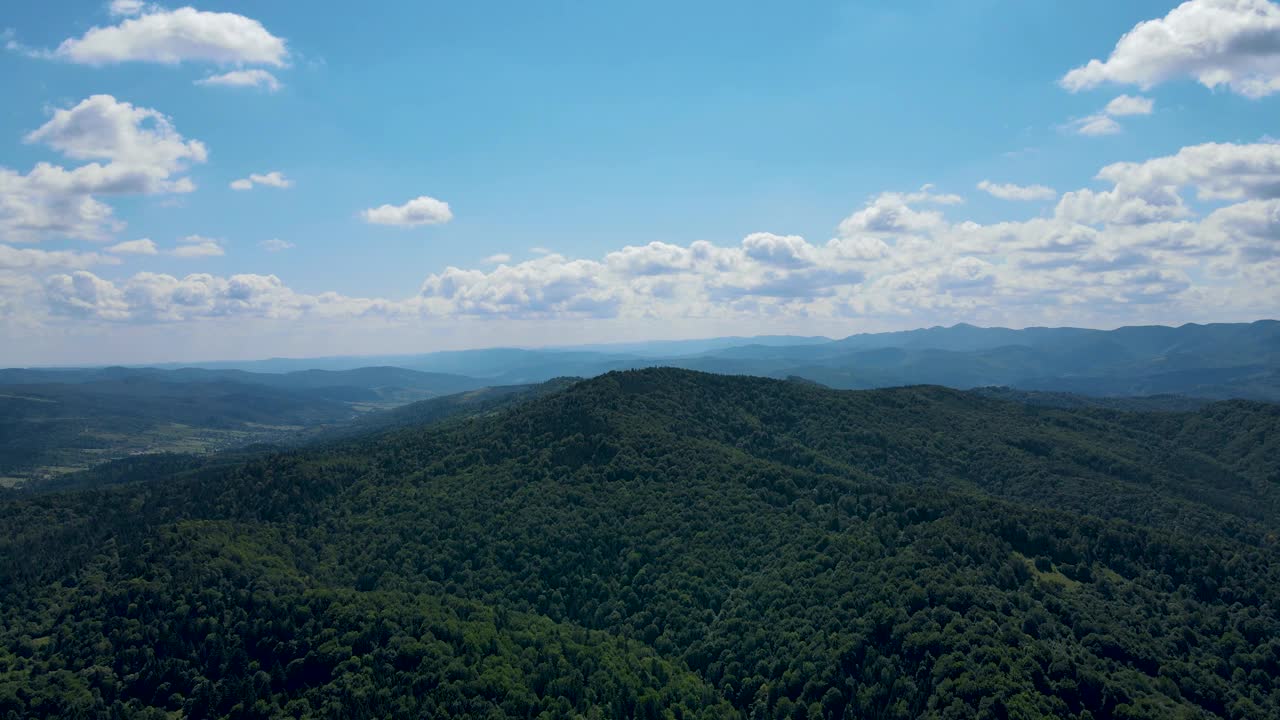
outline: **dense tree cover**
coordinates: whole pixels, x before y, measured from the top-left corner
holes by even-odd
[[[565,389],[581,378],[552,378],[543,383],[486,387],[464,392],[413,402],[391,409],[361,416],[348,423],[328,429],[313,439],[323,441],[337,438],[372,434],[394,429],[435,423],[457,417],[478,415],[499,410],[514,403],[549,394]]]
[[[364,390],[327,388],[323,393],[277,389],[261,385],[235,382],[166,382],[145,377],[77,383],[0,385],[0,475],[25,475],[47,466],[81,467],[138,452],[180,448],[215,449],[288,434],[284,428],[344,421],[356,414],[347,400],[366,400]]]
[[[164,481],[0,501],[0,717],[515,717],[972,718],[1268,718],[1280,716],[1280,554],[1275,533],[1280,462],[1280,407],[1241,402],[1215,403],[1195,412],[1138,413],[1025,405],[933,387],[845,393],[800,383],[650,370],[609,374],[498,413],[179,473]]]
[[[1135,412],[1167,411],[1172,412],[1185,412],[1197,410],[1212,402],[1208,399],[1177,395],[1123,396],[1094,396],[1063,392],[1022,390],[1001,386],[988,386],[970,390],[975,394],[1011,402],[1069,409],[1099,408]]]
[[[338,371],[312,370],[277,374],[193,368],[173,369],[111,367],[80,369],[0,369],[0,477],[11,476],[36,485],[69,469],[91,467],[103,461],[145,452],[201,452],[239,446],[253,442],[297,442],[312,437],[319,428],[349,424],[371,408],[383,409],[445,394],[480,388],[486,382],[462,376],[422,372],[394,367],[369,367]],[[406,417],[392,414],[380,418],[388,428]]]

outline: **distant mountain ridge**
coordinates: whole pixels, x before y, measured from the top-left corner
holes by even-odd
[[[472,378],[391,367],[369,367],[343,371],[309,370],[278,374],[196,368],[175,369],[109,367],[81,369],[0,369],[0,485],[15,485],[89,467],[103,461],[146,453],[219,451],[255,442],[286,441],[300,432],[349,422],[367,412],[481,388],[486,383]]]
[[[1180,326],[1130,326],[1109,330],[1063,327],[985,328],[964,324],[896,332],[859,334],[835,340],[817,337],[767,336],[535,349],[499,348],[437,352],[419,355],[272,360],[150,368],[0,370],[0,384],[27,382],[79,382],[79,376],[99,377],[94,373],[161,373],[156,377],[176,381],[227,379],[284,388],[404,388],[403,401],[493,386],[536,384],[557,377],[591,377],[612,371],[667,366],[717,373],[802,378],[837,388],[856,389],[934,383],[961,389],[992,386],[1109,397],[1137,395],[1174,394],[1213,399],[1242,398],[1280,402],[1280,320],[1261,320],[1250,323],[1185,324]]]
[[[258,385],[287,390],[313,390],[344,388],[371,391],[367,399],[376,399],[386,390],[417,391],[415,399],[464,391],[482,386],[476,379],[453,374],[424,372],[400,367],[363,367],[346,370],[309,369],[279,373],[258,373],[235,369],[213,369],[191,366],[172,369],[111,366],[100,368],[20,368],[0,369],[0,385],[50,384],[145,381],[180,383],[232,382]]]

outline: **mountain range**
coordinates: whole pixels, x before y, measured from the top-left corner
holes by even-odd
[[[1280,402],[1280,322],[1267,320],[1244,324],[1125,327],[1120,329],[938,327],[902,332],[855,335],[839,340],[811,337],[767,336],[548,349],[498,348],[434,353],[416,356],[277,360],[175,367],[19,368],[0,370],[0,484],[22,484],[80,470],[102,461],[145,452],[205,452],[264,442],[296,444],[314,436],[361,432],[430,419],[557,378],[597,376],[612,371],[664,366],[724,374],[800,379],[843,390],[930,384],[962,389],[999,387],[1008,392],[1036,393],[1037,403],[1054,393],[1065,393],[1076,406],[1088,405],[1080,398],[1112,398],[1112,407],[1135,406],[1131,398],[1153,396],[1140,406],[1189,409],[1201,401],[1236,398]],[[412,402],[457,395],[451,400],[384,413]]]
[[[427,401],[403,424],[210,464],[169,455],[126,461],[89,489],[0,498],[0,717],[380,718],[454,717],[715,718],[1268,718],[1280,715],[1280,405],[1237,400],[1155,411],[1029,402],[932,386],[841,392],[809,382],[714,375],[669,368],[614,372],[583,381]]]
[[[268,373],[303,368],[351,369],[372,364],[474,378],[493,385],[532,383],[564,376],[589,377],[614,370],[669,366],[719,373],[806,378],[832,387],[850,389],[933,383],[959,388],[1002,386],[1103,396],[1126,396],[1170,393],[1211,398],[1280,399],[1280,321],[1262,320],[1253,323],[1123,327],[1112,330],[1069,328],[983,328],[965,324],[908,331],[853,335],[840,340],[812,337],[771,336],[542,349],[495,348],[400,356],[292,359],[196,365],[204,368]]]

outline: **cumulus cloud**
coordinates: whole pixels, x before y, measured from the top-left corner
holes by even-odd
[[[816,264],[817,256],[813,247],[801,237],[795,235],[781,236],[770,233],[761,232],[748,235],[742,241],[743,249],[747,257],[766,265],[793,268],[808,267]]]
[[[1190,0],[1179,5],[1162,18],[1141,22],[1121,37],[1106,60],[1095,59],[1068,72],[1060,82],[1071,91],[1088,89],[1107,83],[1133,85],[1146,89],[1177,78],[1191,78],[1208,88],[1227,87],[1233,92],[1252,98],[1264,97],[1280,90],[1280,6],[1268,0]]]
[[[428,196],[421,196],[397,206],[388,204],[364,210],[362,216],[366,222],[373,224],[389,225],[407,227],[447,223],[454,217],[447,203]]]
[[[43,285],[45,298],[53,314],[106,321],[173,322],[217,317],[295,319],[305,316],[351,318],[370,313],[395,312],[385,301],[346,297],[335,293],[312,295],[296,292],[275,275],[239,274],[226,277],[200,273],[180,277],[155,273],[139,273],[119,283],[104,279],[87,271],[51,275]]]
[[[271,92],[277,92],[282,86],[278,79],[270,72],[262,69],[251,69],[247,70],[238,70],[212,75],[195,81],[195,85],[233,87],[250,87],[259,88]]]
[[[763,232],[749,234],[737,246],[720,246],[701,240],[686,246],[660,242],[621,248],[598,260],[568,258],[554,253],[487,271],[451,267],[428,277],[419,292],[426,308],[439,315],[457,314],[515,318],[564,316],[606,318],[629,314],[653,317],[678,306],[686,313],[712,313],[715,306],[760,310],[799,307],[816,298],[831,297],[840,287],[856,285],[865,275],[857,265],[866,259],[847,252],[837,240],[822,247],[795,235],[786,236]]]
[[[1154,99],[1139,96],[1121,95],[1109,102],[1104,111],[1107,115],[1117,116],[1150,115],[1154,110]]]
[[[0,167],[0,239],[29,242],[54,234],[96,240],[107,238],[122,227],[109,207],[93,196],[192,192],[195,185],[183,174],[190,165],[206,161],[207,150],[201,141],[185,139],[174,127],[168,117],[155,110],[138,107],[108,95],[94,95],[69,108],[58,109],[46,123],[24,136],[27,143],[47,145],[70,159],[92,161],[71,169],[41,161],[26,174]]]
[[[251,174],[247,177],[232,181],[229,185],[231,189],[241,191],[249,190],[256,186],[265,186],[279,188],[287,188],[292,187],[293,181],[288,179],[279,171],[273,171],[263,174]]]
[[[482,263],[490,265],[507,263],[511,261],[511,255],[504,253],[498,253],[487,257],[482,260]]]
[[[30,248],[16,248],[6,245],[0,245],[0,270],[16,270],[35,271],[59,268],[64,269],[72,269],[89,267],[95,265],[108,265],[120,263],[118,259],[96,253],[69,251],[47,251]]]
[[[652,243],[625,247],[596,259],[571,259],[555,254],[487,271],[454,267],[428,277],[421,290],[424,307],[441,316],[460,314],[527,319],[539,317],[844,317],[989,316],[1019,312],[1036,319],[1062,312],[1124,313],[1135,307],[1178,302],[1200,289],[1189,270],[1215,262],[1235,284],[1255,275],[1252,269],[1273,261],[1280,219],[1272,183],[1280,175],[1268,162],[1270,146],[1194,147],[1164,158],[1106,167],[1098,176],[1109,189],[1082,188],[1062,195],[1051,216],[985,225],[967,221],[955,222],[928,205],[955,204],[952,196],[940,201],[933,192],[879,194],[839,225],[836,237],[821,245],[790,234],[752,233],[736,245]],[[1183,191],[1223,200],[1257,198],[1220,209],[1201,221],[1181,197]],[[984,183],[979,189],[1011,198],[1052,198],[1054,190]],[[1254,302],[1265,291],[1255,279],[1241,295]]]
[[[90,272],[81,270],[70,274],[59,274],[51,276],[45,281],[46,297],[54,312],[73,316],[109,320],[123,320],[129,317],[128,307],[121,292],[112,283],[97,276]]]
[[[190,235],[181,239],[178,246],[169,251],[170,255],[177,257],[191,259],[223,256],[225,252],[221,244],[218,240],[196,235]]]
[[[146,238],[118,243],[106,249],[108,252],[116,254],[135,255],[154,255],[158,254],[158,250],[154,242]]]
[[[1110,165],[1101,170],[1097,177],[1129,190],[1152,190],[1164,187],[1195,186],[1199,198],[1210,200],[1232,200],[1280,197],[1280,145],[1272,143],[1241,144],[1225,143],[1208,143],[1182,148],[1177,154],[1139,162],[1123,162]]]
[[[1057,196],[1057,192],[1052,188],[1039,184],[1024,186],[1013,184],[1005,184],[995,183],[988,180],[982,180],[977,184],[977,188],[999,199],[1017,201],[1028,201],[1052,199]]]
[[[1084,189],[1064,193],[1055,210],[1055,217],[1066,221],[1089,224],[1137,225],[1177,219],[1189,216],[1192,212],[1184,204],[1180,195],[1172,188],[1165,186],[1148,186],[1144,187],[1133,185],[1106,191]]]
[[[588,260],[570,260],[555,254],[509,266],[504,264],[489,272],[448,267],[443,272],[430,275],[422,285],[420,293],[423,298],[437,301],[434,306],[462,314],[489,315],[583,315],[608,317],[616,314],[619,298],[616,290],[609,287],[602,276],[600,263]]]
[[[863,209],[846,218],[840,225],[841,235],[849,235],[861,232],[884,233],[909,233],[923,231],[939,225],[942,221],[942,213],[935,210],[917,210],[911,205],[930,204],[953,205],[964,201],[956,194],[933,194],[931,185],[925,185],[920,191],[913,193],[886,192],[873,197]]]
[[[1110,116],[1103,114],[1096,114],[1075,120],[1069,125],[1076,134],[1092,137],[1119,134],[1122,130],[1122,126]]]
[[[114,16],[124,16],[126,17],[138,15],[145,9],[145,3],[140,0],[111,0],[108,7],[109,13]]]
[[[38,241],[52,234],[93,240],[104,239],[124,225],[114,218],[112,209],[84,192],[67,187],[65,183],[50,183],[48,170],[65,171],[41,163],[32,173],[25,175],[0,167],[0,239],[12,242]],[[60,176],[52,179],[66,179]]]
[[[1129,116],[1150,115],[1154,110],[1154,101],[1148,97],[1121,95],[1109,102],[1102,111],[1070,122],[1066,127],[1077,134],[1087,136],[1101,136],[1119,134],[1123,129],[1121,125],[1115,118]]]
[[[204,162],[208,156],[205,146],[197,140],[186,140],[176,131],[167,117],[155,110],[137,107],[108,95],[94,95],[69,108],[56,110],[49,121],[25,137],[26,142],[46,144],[70,158],[81,160],[107,160],[109,165],[89,164],[67,173],[70,183],[78,183],[80,191],[109,193],[183,191],[193,189],[189,181],[169,182],[169,176],[186,168],[187,164]]]
[[[1254,265],[1280,259],[1280,199],[1252,200],[1216,210],[1206,220],[1200,230],[1199,245],[1231,256],[1230,266]],[[1280,280],[1280,276],[1276,276],[1272,282]]]
[[[277,238],[272,238],[260,242],[259,246],[263,249],[269,252],[278,252],[294,248],[296,244]]]
[[[235,13],[198,11],[190,7],[168,10],[130,4],[139,16],[125,18],[117,25],[92,28],[79,38],[68,38],[51,54],[57,58],[80,64],[100,65],[134,61],[173,64],[185,62],[205,62],[227,65],[255,64],[282,67],[287,63],[288,53],[285,40],[273,35],[258,21]]]
[[[1098,173],[1099,186],[1063,192],[1051,213],[1029,219],[985,224],[962,219],[956,198],[925,189],[914,193],[883,193],[849,216],[825,242],[782,233],[753,232],[737,241],[651,242],[585,258],[549,253],[516,263],[509,257],[491,258],[479,268],[451,266],[429,274],[408,297],[352,298],[333,293],[314,295],[294,291],[276,276],[195,274],[184,277],[144,273],[113,282],[70,264],[36,288],[50,314],[106,322],[165,322],[210,318],[378,318],[393,322],[432,322],[470,318],[508,328],[556,322],[832,323],[832,327],[855,321],[910,325],[960,320],[1015,324],[1139,321],[1155,313],[1195,315],[1209,297],[1225,313],[1274,306],[1276,268],[1280,268],[1280,169],[1273,146],[1213,144],[1185,148],[1173,155],[1107,166]],[[994,195],[1052,197],[1052,191],[987,182],[979,188]],[[208,238],[191,237],[182,247],[222,246]],[[1199,197],[1205,205],[1184,203],[1183,195]]]

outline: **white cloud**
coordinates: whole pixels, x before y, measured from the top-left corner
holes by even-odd
[[[118,259],[96,253],[88,253],[72,251],[47,251],[30,248],[16,248],[6,245],[0,245],[0,270],[13,270],[36,271],[58,268],[65,269],[75,269],[98,265],[110,265],[119,263]]]
[[[1057,192],[1052,188],[1039,184],[1024,186],[1013,184],[1005,184],[995,183],[988,180],[982,180],[976,185],[979,189],[999,199],[1017,201],[1028,201],[1052,199],[1057,196]]]
[[[933,193],[934,185],[930,183],[922,186],[919,191],[912,193],[908,193],[902,196],[905,202],[912,203],[928,203],[944,205],[954,205],[963,204],[964,200],[960,195],[948,193]]]
[[[409,227],[416,226],[447,223],[454,217],[447,203],[428,196],[421,196],[398,206],[387,204],[374,208],[364,210],[361,215],[367,223]]]
[[[129,317],[128,307],[121,292],[112,283],[82,269],[71,274],[60,274],[49,277],[45,282],[46,297],[52,310],[60,314],[109,320],[123,320]]]
[[[190,259],[222,256],[226,253],[218,240],[196,235],[191,235],[180,239],[180,245],[169,252],[172,256]]]
[[[1154,109],[1154,99],[1140,96],[1120,95],[1109,102],[1104,111],[1107,115],[1116,116],[1150,115]]]
[[[180,277],[154,273],[139,273],[117,284],[86,271],[50,276],[44,283],[44,295],[53,314],[108,321],[163,322],[187,321],[202,318],[253,318],[296,319],[304,316],[351,318],[372,312],[379,313],[394,311],[383,301],[347,297],[332,293],[313,295],[299,293],[288,287],[275,275],[240,274],[224,277],[201,273]]]
[[[187,62],[207,62],[219,64],[256,64],[280,67],[286,64],[288,53],[285,40],[271,34],[256,20],[234,13],[198,11],[189,6],[173,10],[145,8],[140,16],[127,18],[114,26],[92,28],[81,37],[64,40],[53,53],[55,57],[82,64],[99,65],[133,61],[172,64]]]
[[[1142,162],[1122,162],[1106,166],[1098,173],[1098,177],[1130,192],[1150,192],[1160,188],[1194,186],[1200,198],[1208,200],[1232,200],[1280,197],[1280,145],[1269,143],[1244,144],[1209,143],[1183,148],[1174,155],[1157,158]]]
[[[176,131],[167,117],[155,110],[137,107],[108,95],[94,95],[69,108],[56,110],[48,122],[25,136],[26,143],[45,143],[68,157],[79,160],[108,160],[106,167],[93,163],[69,172],[69,178],[83,180],[79,189],[85,192],[159,192],[191,189],[189,181],[172,183],[167,179],[191,163],[203,163],[207,157],[206,147],[197,140],[186,140]]]
[[[1078,134],[1091,137],[1117,134],[1121,132],[1122,128],[1120,124],[1110,117],[1104,114],[1095,114],[1073,121],[1069,126]]]
[[[296,244],[277,238],[271,238],[258,243],[260,247],[269,252],[278,252],[294,248]]]
[[[567,327],[693,327],[773,328],[923,325],[963,320],[985,324],[1105,324],[1264,314],[1280,300],[1275,280],[1280,263],[1280,166],[1274,145],[1194,145],[1166,157],[1108,166],[1097,175],[1101,185],[1064,192],[1052,213],[1030,219],[983,224],[962,219],[951,197],[928,191],[880,194],[840,224],[833,239],[815,243],[793,234],[750,233],[737,242],[658,242],[622,247],[595,257],[575,258],[553,253],[514,263],[509,257],[491,258],[481,267],[450,267],[428,274],[416,292],[405,297],[353,298],[331,293],[312,295],[292,290],[275,276],[194,274],[186,277],[141,273],[125,280],[107,281],[71,263],[91,264],[91,258],[62,258],[66,270],[42,283],[15,281],[1,272],[0,289],[0,313],[28,306],[73,322],[163,323],[214,318],[277,318],[299,327],[318,319],[365,327],[374,320],[410,329],[456,327],[466,317],[467,334],[535,328],[568,334]],[[986,182],[980,190],[1016,197],[1029,192],[1047,200],[1049,192]],[[18,263],[51,265],[53,257],[26,255]],[[194,236],[183,247],[222,246],[216,241]],[[1183,193],[1198,195],[1204,203],[1183,203]]]
[[[1280,258],[1280,199],[1248,201],[1217,210],[1208,217],[1202,226],[1199,240],[1202,247],[1231,254],[1231,261],[1226,267],[1258,264]],[[1275,276],[1272,282],[1280,282],[1280,276]]]
[[[734,307],[735,311],[796,309],[861,282],[865,274],[859,267],[867,258],[850,254],[839,240],[820,247],[799,237],[753,232],[735,246],[723,247],[703,240],[684,246],[659,242],[621,248],[600,260],[572,259],[554,253],[487,271],[451,267],[429,276],[419,292],[425,310],[436,316],[469,315],[528,319],[553,317],[608,318],[623,316],[658,317],[680,308],[679,313],[712,314]]]
[[[421,296],[434,302],[436,308],[460,314],[489,315],[580,315],[608,317],[616,314],[619,298],[616,290],[608,286],[599,263],[587,260],[571,260],[553,254],[514,265],[502,265],[489,272],[448,267],[442,272],[428,276],[421,288]]]
[[[1109,102],[1102,111],[1073,121],[1067,124],[1067,128],[1078,134],[1086,136],[1101,136],[1119,134],[1123,128],[1114,118],[1131,116],[1150,115],[1154,110],[1154,103],[1152,99],[1140,96],[1121,95]]]
[[[1064,193],[1055,210],[1055,216],[1066,221],[1090,224],[1103,224],[1134,225],[1178,219],[1190,215],[1190,211],[1174,189],[1159,186],[1145,187],[1128,186],[1107,191],[1097,191],[1085,189]]]
[[[72,107],[57,110],[45,124],[24,136],[27,143],[43,143],[72,159],[94,161],[71,169],[39,161],[27,175],[0,167],[0,241],[36,241],[55,234],[101,241],[123,226],[113,216],[112,209],[93,196],[98,195],[185,193],[195,189],[189,178],[180,176],[191,164],[204,162],[208,153],[202,142],[183,138],[164,115],[155,110],[137,107],[108,95],[94,95]]]
[[[141,14],[145,7],[145,3],[140,0],[111,0],[108,6],[108,10],[111,15],[128,17]]]
[[[263,174],[251,174],[247,177],[232,181],[229,185],[231,189],[241,191],[252,189],[256,185],[261,185],[278,188],[287,188],[292,187],[293,181],[288,179],[279,171],[273,171]]]
[[[146,238],[142,239],[122,242],[107,248],[107,252],[118,254],[141,255],[155,255],[159,253],[154,242]]]
[[[26,176],[4,168],[0,168],[0,239],[12,242],[38,241],[52,234],[94,240],[105,239],[123,226],[113,216],[112,209],[85,193],[45,182],[45,173],[36,171]],[[42,164],[37,170],[47,166]]]
[[[195,81],[195,85],[233,87],[254,87],[263,89],[269,92],[277,92],[282,86],[278,79],[270,72],[260,69],[250,69],[248,70],[237,70],[209,76]]]
[[[812,266],[818,261],[816,249],[799,236],[794,235],[784,236],[761,232],[748,235],[742,243],[746,256],[765,265],[796,268]]]
[[[511,255],[504,253],[498,253],[485,258],[480,262],[490,265],[507,263],[511,261]]]
[[[1208,88],[1223,86],[1246,97],[1257,98],[1280,91],[1280,6],[1268,0],[1190,0],[1173,9],[1163,18],[1141,22],[1120,38],[1106,61],[1095,59],[1068,72],[1061,80],[1062,85],[1073,92],[1108,83],[1135,85],[1144,89],[1178,78],[1192,78]]]
[[[959,204],[963,201],[959,196],[951,194],[936,195],[931,192],[933,186],[925,185],[920,191],[913,193],[885,192],[871,199],[864,208],[845,219],[840,226],[841,235],[849,235],[864,232],[893,234],[920,232],[939,225],[942,221],[942,215],[939,211],[913,209],[910,205],[927,203],[947,205]]]

